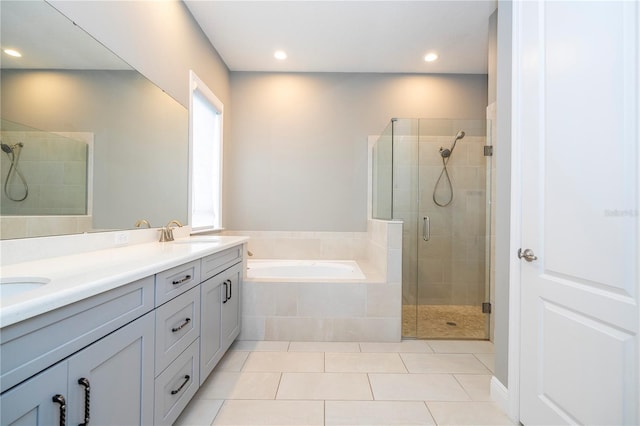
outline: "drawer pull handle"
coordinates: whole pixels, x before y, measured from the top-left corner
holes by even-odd
[[[186,318],[182,324],[177,327],[172,328],[172,332],[174,332],[174,333],[180,330],[190,323],[191,319],[190,318]]]
[[[177,285],[185,282],[186,281],[190,280],[193,277],[190,275],[186,275],[186,276],[180,279],[172,281],[173,286],[174,285]]]
[[[189,374],[184,376],[184,381],[180,386],[178,389],[174,390],[171,391],[171,395],[175,395],[181,391],[185,385],[189,382],[190,378]]]
[[[223,302],[221,303],[225,304],[228,300],[228,280],[223,282],[224,288],[224,293],[225,293]]]
[[[230,280],[228,280],[229,284],[229,295],[228,299],[231,299],[232,297],[232,281]]]
[[[55,403],[61,404],[60,405],[59,409],[60,413],[59,425],[61,426],[65,426],[66,424],[66,403],[65,399],[62,395],[58,394],[54,395],[51,400]]]
[[[78,426],[85,426],[89,425],[90,419],[90,385],[89,381],[85,378],[81,378],[78,380],[78,384],[84,387],[85,395],[85,400],[84,419],[84,423],[82,423]]]

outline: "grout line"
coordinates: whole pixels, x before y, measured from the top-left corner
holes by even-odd
[[[251,354],[250,350],[247,354],[247,355],[242,362],[240,366],[239,372],[243,372],[244,370],[244,368]]]
[[[453,378],[459,385],[465,393],[469,398],[469,401],[474,401],[473,397],[470,394],[464,386],[458,379],[456,376],[456,373],[451,373],[451,375]]]
[[[405,362],[405,361],[400,352],[398,352],[398,356],[399,356],[402,363],[406,371],[406,374],[412,374]]]
[[[435,417],[429,407],[426,400],[422,402],[424,403],[424,404],[435,425],[437,425],[438,424],[435,418]]]
[[[276,392],[275,392],[273,400],[278,400],[277,395],[278,397],[279,390],[283,377],[283,372],[279,372],[280,375],[277,387],[276,388]]]
[[[375,401],[375,395],[373,391],[373,389],[370,378],[370,373],[366,373],[369,386],[372,398],[372,401]]]
[[[218,409],[215,415],[211,421],[210,424],[210,426],[213,425],[217,417],[218,417],[227,401],[226,399],[225,399]]]
[[[323,417],[322,421],[323,425],[326,425],[326,417],[327,419],[326,412],[326,400],[323,400]]]

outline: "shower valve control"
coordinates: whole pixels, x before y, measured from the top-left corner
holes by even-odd
[[[538,259],[537,257],[531,249],[526,249],[523,251],[522,249],[518,249],[518,258],[522,259],[523,257],[527,262],[531,262]]]

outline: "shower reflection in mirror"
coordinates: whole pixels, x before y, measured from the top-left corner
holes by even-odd
[[[40,131],[2,120],[0,175],[2,189],[0,211],[1,215],[27,216],[50,215],[87,215],[91,188],[89,181],[90,174],[89,158],[93,135],[86,132],[57,133]]]

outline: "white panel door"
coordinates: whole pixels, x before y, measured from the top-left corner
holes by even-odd
[[[531,249],[536,259],[521,259],[520,388],[520,421],[524,424],[571,424],[608,425],[639,424],[638,273],[638,235],[639,53],[639,3],[635,1],[557,2],[526,1],[514,3],[514,143],[520,148],[521,194],[521,249]]]

